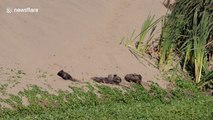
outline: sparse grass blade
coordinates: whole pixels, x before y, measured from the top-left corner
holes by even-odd
[[[186,69],[186,65],[187,63],[191,58],[192,44],[193,43],[188,43],[190,44],[187,44],[185,52],[185,56],[183,65],[183,69]]]
[[[147,19],[143,24],[141,30],[139,34],[133,38],[135,31],[133,33],[130,38],[131,39],[128,39],[124,41],[124,40],[123,38],[121,43],[123,43],[124,42],[126,47],[128,47],[131,52],[138,57],[141,57],[144,59],[146,58],[142,57],[148,48],[153,42],[157,42],[153,39],[153,37],[156,31],[157,25],[164,17],[165,16],[163,16],[158,19],[154,21],[152,20],[154,20],[154,16],[150,16],[150,14]],[[145,42],[144,43],[145,38],[147,38]],[[148,34],[149,32],[149,36]],[[156,66],[155,64],[154,66]],[[134,43],[136,44],[133,44]]]
[[[152,16],[148,16],[147,20],[145,21],[142,27],[143,28],[140,30],[144,32],[141,32],[139,40],[139,43],[136,49],[139,50],[141,49],[142,45],[146,35],[147,35],[147,34],[149,30],[148,28],[150,27],[153,21],[154,17],[155,16],[150,17]]]

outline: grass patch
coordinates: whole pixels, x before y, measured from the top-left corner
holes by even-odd
[[[54,95],[47,92],[43,90],[36,86],[32,86],[31,89],[21,92],[16,96],[12,95],[9,99],[3,101],[10,105],[14,108],[12,109],[1,108],[0,113],[0,119],[6,120],[7,119],[65,119],[176,119],[200,119],[211,120],[213,117],[213,96],[206,96],[199,92],[194,84],[191,83],[184,80],[176,80],[176,87],[170,90],[164,90],[160,88],[157,84],[152,84],[149,91],[145,90],[142,86],[137,85],[133,85],[131,89],[122,90],[118,88],[111,88],[106,86],[100,85],[95,86],[88,85],[88,90],[84,91],[83,89],[74,87],[70,87],[71,92],[58,91],[58,95]],[[25,107],[22,103],[22,97],[28,98],[29,105]]]

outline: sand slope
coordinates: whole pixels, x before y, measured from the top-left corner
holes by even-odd
[[[63,69],[68,72],[76,78],[88,81],[91,76],[104,76],[113,73],[123,76],[128,73],[141,73],[145,81],[152,80],[157,76],[158,70],[150,66],[139,63],[131,53],[123,46],[118,44],[123,36],[130,36],[134,29],[139,30],[143,22],[149,14],[156,15],[157,18],[166,13],[166,10],[162,4],[162,0],[16,0],[2,0],[0,6],[0,43],[0,65],[3,69],[10,68],[15,68],[23,70],[26,74],[20,84],[16,85],[16,89],[28,84],[37,84],[42,86],[45,83],[49,84],[54,88],[63,88],[73,82],[64,81],[59,78],[56,74],[59,70]],[[6,14],[6,7],[16,8],[15,7],[23,8],[30,7],[39,9],[39,13],[16,13]],[[49,75],[46,78],[38,77],[42,72]],[[1,81],[7,81],[9,77],[2,77]],[[47,78],[46,82],[42,81]]]

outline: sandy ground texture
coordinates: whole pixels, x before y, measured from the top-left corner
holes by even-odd
[[[157,80],[159,72],[156,68],[149,66],[145,61],[143,65],[129,52],[127,48],[119,44],[122,37],[126,37],[131,35],[134,29],[136,29],[136,33],[138,33],[143,22],[145,21],[149,14],[154,15],[158,18],[166,13],[166,9],[162,4],[163,0],[15,0],[1,0],[0,9],[0,75],[1,87],[8,87],[7,92],[16,93],[28,84],[35,84],[45,88],[49,87],[55,89],[60,89],[65,90],[69,84],[77,84],[70,81],[65,81],[57,76],[57,72],[62,69],[69,73],[74,77],[84,82],[89,81],[93,81],[89,78],[96,76],[106,76],[109,74],[117,74],[122,77],[128,73],[137,73],[143,75],[143,81],[153,80],[165,87],[165,83],[161,80]],[[22,8],[29,8],[27,7],[39,9],[38,13],[7,13],[7,9]]]

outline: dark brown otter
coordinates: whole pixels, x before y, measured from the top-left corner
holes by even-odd
[[[141,85],[142,80],[142,76],[139,74],[128,74],[125,76],[125,80],[129,82],[133,82]]]
[[[66,72],[65,72],[62,70],[60,71],[56,74],[65,80],[77,81],[71,76],[71,75]]]
[[[119,85],[120,81],[121,83],[121,78],[116,74],[112,75],[108,75],[108,77],[91,77],[93,78],[90,78],[96,82],[100,83],[113,84]]]

